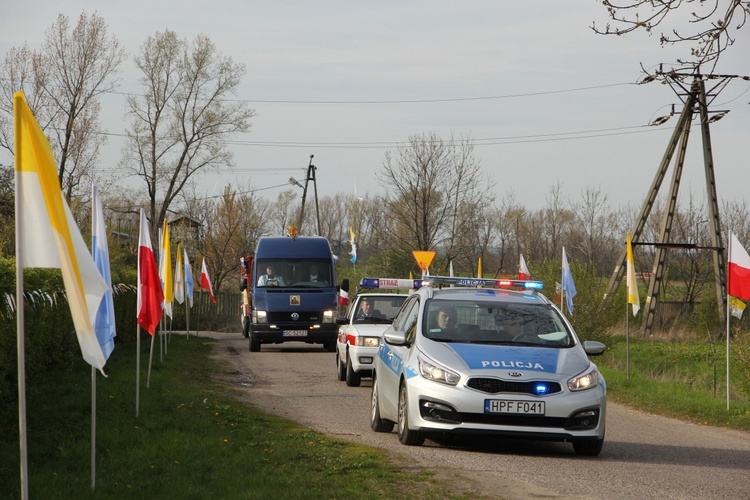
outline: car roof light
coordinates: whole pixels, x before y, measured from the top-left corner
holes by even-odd
[[[419,279],[405,279],[383,278],[362,278],[359,285],[360,288],[381,289],[388,289],[411,290],[417,289],[423,286],[423,280]]]
[[[428,276],[421,280],[424,284],[441,285],[448,285],[474,287],[498,288],[511,289],[511,288],[527,290],[541,290],[544,286],[543,282],[539,281],[508,279],[462,278],[458,277]]]

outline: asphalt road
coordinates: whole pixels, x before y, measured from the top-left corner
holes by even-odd
[[[335,354],[326,352],[319,346],[296,343],[263,345],[260,353],[249,353],[247,340],[239,334],[211,334],[220,340],[214,352],[226,368],[219,376],[228,383],[240,388],[244,398],[257,407],[332,436],[389,450],[404,467],[428,468],[455,485],[458,490],[510,499],[549,498],[650,499],[730,499],[750,498],[750,433],[697,425],[649,414],[610,402],[608,406],[606,439],[602,453],[596,458],[577,458],[570,444],[486,439],[437,442],[428,439],[423,447],[402,446],[395,433],[382,434],[371,431],[369,424],[370,379],[363,379],[362,387],[348,387],[336,378]]]

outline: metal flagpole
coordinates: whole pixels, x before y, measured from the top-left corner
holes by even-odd
[[[91,435],[92,433],[91,442],[91,488],[93,492],[95,490],[96,474],[95,452],[96,448],[96,370],[92,365],[91,370],[91,403],[92,407],[91,420]]]
[[[727,319],[726,328],[726,388],[727,410],[730,410],[730,315],[730,302],[728,292],[730,289],[730,285],[731,273],[727,273],[727,282],[726,287],[727,295],[726,300],[727,306],[726,315]],[[732,233],[730,230],[729,237],[729,242],[728,247],[727,260],[731,259],[732,255]],[[729,265],[727,267],[728,270]]]
[[[21,483],[21,499],[28,499],[28,471],[27,448],[26,403],[25,370],[24,317],[24,274],[21,256],[24,255],[21,216],[21,202],[19,194],[21,190],[21,182],[20,167],[22,163],[21,131],[20,108],[23,98],[16,93],[14,100],[15,168],[15,182],[16,190],[15,194],[16,266],[16,307],[17,329],[17,367],[19,410],[20,477]]]
[[[140,416],[139,415],[139,390],[140,386],[139,382],[140,378],[140,370],[141,338],[140,340],[141,327],[139,323],[137,326],[137,336],[136,334],[137,342],[137,346],[136,369],[136,417]]]
[[[629,307],[629,303],[627,295],[628,295],[626,291],[626,303],[625,301],[626,309],[625,307],[626,314],[626,371],[627,379],[629,379],[630,372],[629,351],[629,310],[628,312]]]

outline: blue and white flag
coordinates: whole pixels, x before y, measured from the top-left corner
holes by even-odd
[[[567,308],[570,314],[573,314],[573,298],[577,293],[568,261],[566,255],[565,249],[563,246],[562,259],[562,289],[565,297]]]
[[[188,302],[188,306],[192,308],[193,306],[193,296],[194,282],[191,271],[191,268],[187,252],[184,248],[183,250],[184,254],[184,260],[183,258],[185,280],[186,298]]]
[[[105,359],[108,359],[114,348],[114,339],[116,335],[116,329],[109,257],[106,227],[104,220],[102,206],[96,185],[92,186],[92,252],[94,261],[98,269],[107,285],[108,289],[99,305],[94,322],[94,330]]]

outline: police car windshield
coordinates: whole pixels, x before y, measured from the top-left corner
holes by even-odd
[[[505,303],[461,300],[457,301],[436,299],[431,300],[426,306],[423,335],[435,341],[450,342],[549,347],[565,347],[574,345],[574,341],[560,315],[551,307],[545,304],[533,304]]]

